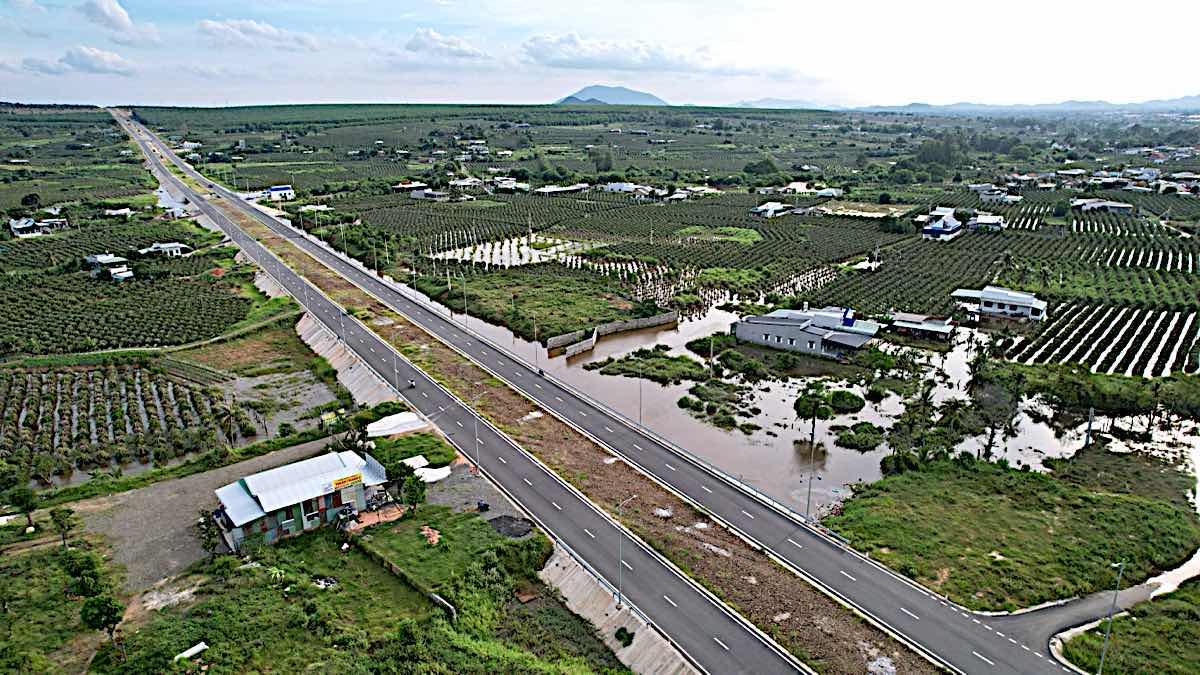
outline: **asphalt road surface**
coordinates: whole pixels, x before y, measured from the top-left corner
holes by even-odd
[[[690,456],[572,389],[540,374],[534,366],[484,341],[449,318],[250,205],[219,185],[212,190],[413,322],[420,325],[563,420],[715,516],[814,583],[866,615],[907,644],[951,670],[969,673],[1040,673],[1069,671],[1051,657],[1047,630],[1081,624],[1096,618],[1095,608],[1085,602],[1004,618],[970,613],[847,548]],[[628,553],[625,580],[629,598],[710,672],[772,672],[793,667],[771,648],[680,581],[647,556],[636,561]],[[521,460],[510,442],[480,427],[481,461],[486,470],[609,579],[616,577],[615,529],[583,502],[568,493],[535,462]],[[328,326],[337,327],[339,310],[296,275],[259,247],[255,241],[218,214],[214,219]],[[401,360],[397,376],[402,384],[411,376],[421,384],[407,396],[453,435],[459,424],[470,426],[474,415]],[[357,322],[344,317],[347,341],[380,373],[393,373],[395,356],[390,348]],[[160,153],[202,184],[210,183],[150,136]],[[470,434],[459,430],[455,442],[470,449]],[[193,200],[205,210],[214,210],[201,199]]]
[[[614,585],[619,577],[624,598],[654,622],[695,664],[710,673],[795,673],[800,667],[793,657],[765,639],[743,619],[667,564],[655,553],[632,539],[564,482],[480,418],[472,410],[403,359],[386,342],[341,309],[183,183],[180,189],[251,257],[309,311],[333,331],[372,368],[399,388],[410,404],[431,419],[452,441],[547,529]],[[133,135],[156,166],[160,160],[149,150],[145,136]],[[238,200],[237,196],[217,189],[224,198]],[[407,380],[416,380],[416,388],[408,388]],[[170,180],[178,180],[163,170]]]

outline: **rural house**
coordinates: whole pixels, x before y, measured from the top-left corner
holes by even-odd
[[[1045,320],[1047,303],[1030,293],[1015,291],[1002,287],[990,285],[981,290],[957,289],[950,295],[975,318],[999,318],[1026,319],[1038,321]]]
[[[926,315],[901,312],[895,312],[892,316],[892,321],[889,327],[893,332],[903,335],[924,339],[943,341],[949,341],[955,328],[949,317],[937,317]]]
[[[238,551],[245,540],[258,537],[266,543],[273,543],[284,537],[300,533],[338,520],[341,513],[352,514],[366,509],[368,493],[373,493],[386,482],[386,471],[369,453],[364,457],[352,451],[329,453],[247,476],[214,491],[221,505],[213,514],[231,551]]]
[[[859,349],[875,336],[882,326],[877,322],[857,319],[852,309],[830,306],[817,310],[796,310],[784,309],[776,310],[765,315],[744,317],[733,325],[733,333],[739,340],[779,349],[830,357],[840,357],[848,351]]]
[[[953,207],[934,207],[929,214],[918,215],[914,220],[922,227],[921,233],[922,239],[941,241],[949,241],[961,235],[963,230],[963,223],[956,218]]]
[[[176,242],[163,243],[155,242],[150,247],[144,248],[139,250],[139,254],[144,256],[160,254],[166,257],[180,257],[191,251],[192,247],[182,243]]]
[[[275,185],[268,188],[264,195],[272,201],[289,201],[295,199],[296,195],[294,190],[291,185]]]
[[[785,215],[791,212],[793,207],[790,205],[779,202],[772,201],[760,205],[750,210],[751,215],[762,217],[768,219]]]

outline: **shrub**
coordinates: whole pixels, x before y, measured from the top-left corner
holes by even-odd
[[[840,414],[853,413],[862,410],[865,405],[864,399],[853,392],[848,390],[836,390],[831,393],[830,400],[830,404],[836,412]]]

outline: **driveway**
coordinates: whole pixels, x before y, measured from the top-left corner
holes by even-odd
[[[206,554],[191,530],[201,508],[210,509],[216,506],[215,489],[244,476],[317,455],[329,441],[324,439],[286,448],[238,463],[183,478],[163,481],[149,486],[121,493],[85,500],[71,505],[82,518],[86,529],[105,536],[110,544],[114,560],[126,569],[125,589],[130,592],[137,592],[149,587],[159,580],[179,573]]]

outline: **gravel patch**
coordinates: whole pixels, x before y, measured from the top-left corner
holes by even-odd
[[[164,481],[138,489],[79,502],[71,506],[82,518],[86,530],[105,536],[110,544],[115,562],[123,565],[126,571],[125,589],[130,592],[138,592],[165,578],[179,573],[206,555],[191,530],[200,509],[215,508],[217,501],[212,491],[243,476],[317,455],[329,441],[319,440],[283,449],[235,464],[179,479]]]

